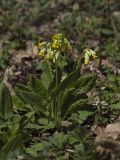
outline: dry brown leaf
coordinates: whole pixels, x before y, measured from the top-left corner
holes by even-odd
[[[109,124],[105,127],[107,128],[100,126],[96,126],[92,127],[92,131],[94,132],[96,136],[95,141],[97,142],[101,142],[101,141],[106,139],[109,138],[117,139],[120,135],[120,123],[116,123],[114,124]]]
[[[12,87],[12,86],[8,81],[9,78],[12,74],[13,76],[13,68],[14,66],[11,67],[6,69],[4,75],[3,83],[4,81],[4,83],[8,88],[11,94],[11,95],[15,95],[15,93]]]
[[[119,135],[120,137],[120,123],[117,123],[113,124],[108,124],[106,127],[106,133],[107,137],[112,137],[113,139],[117,139],[118,137]]]
[[[113,157],[114,155],[114,151],[118,145],[120,143],[118,142],[117,141],[112,138],[114,137],[109,137],[109,134],[107,133],[110,133],[112,125],[111,127],[111,124],[106,127],[106,128],[102,126],[94,126],[92,129],[92,130],[96,135],[95,141],[97,146],[96,147],[96,151],[98,152],[99,156],[100,159],[103,160],[110,160],[112,156]]]
[[[38,52],[38,47],[34,45],[31,41],[27,41],[29,42],[26,42],[26,49],[24,50],[22,49],[18,51],[14,50],[13,49],[11,53],[12,57],[11,60],[11,64],[21,64],[22,63],[22,59],[25,58],[33,57],[31,58],[33,58],[37,56]]]
[[[106,134],[105,127],[100,126],[96,126],[92,129],[96,136],[95,141],[96,142],[102,142],[100,141],[105,140],[106,136]]]
[[[112,157],[114,157],[114,150],[115,150],[117,146],[117,142],[112,139],[107,139],[103,141],[101,141],[101,142],[97,144],[96,150],[99,154],[99,156],[100,160],[111,160]]]

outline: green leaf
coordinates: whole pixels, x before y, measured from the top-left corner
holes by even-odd
[[[26,151],[28,153],[35,157],[38,156],[38,152],[42,151],[44,148],[44,147],[43,143],[36,143],[30,146],[30,148],[27,148]]]
[[[88,100],[86,96],[82,94],[75,96],[77,95],[74,95],[75,88],[72,88],[68,90],[64,92],[64,93],[59,103],[60,103],[61,118],[65,118],[64,119],[69,115],[80,110],[82,106],[83,107],[88,101]]]
[[[43,63],[41,64],[41,68],[43,72],[41,76],[41,81],[47,90],[50,84],[53,80],[53,76],[51,67],[49,62],[45,61],[44,61],[40,63]]]
[[[55,89],[52,93],[53,96],[58,96],[56,95],[60,94],[60,92],[63,92],[68,88],[72,87],[73,85],[76,81],[78,77],[78,71],[75,71],[71,73],[58,85],[57,89],[56,87]]]
[[[0,84],[0,117],[7,119],[13,114],[13,109],[12,98],[10,94],[10,92],[3,82]]]
[[[111,108],[116,110],[120,110],[120,102],[118,102],[118,103],[110,105]]]
[[[69,140],[69,136],[65,134],[62,132],[59,133],[54,135],[54,137],[50,140],[49,144],[50,142],[51,146],[59,149],[64,149],[65,145],[68,144]]]
[[[26,105],[24,101],[19,97],[15,95],[16,96],[12,96],[12,99],[14,108],[20,111],[28,111],[28,110],[30,107],[30,105]]]
[[[69,107],[72,101],[73,94],[74,88],[72,88],[68,90],[64,92],[64,93],[61,100],[60,109],[61,113],[61,117],[65,117],[64,116],[69,109]]]
[[[26,93],[26,91],[30,92],[30,89],[28,88],[29,87],[21,84],[15,84],[15,91],[17,96],[24,102],[25,102],[24,99],[24,97],[23,99],[20,93],[20,91],[25,91]]]
[[[22,138],[20,134],[17,135],[7,142],[0,151],[0,160],[8,160],[8,157],[10,153],[11,152],[18,148],[22,148]]]
[[[40,96],[37,94],[26,91],[21,91],[19,92],[20,98],[22,98],[24,101],[25,102],[28,104],[33,105],[31,106],[35,106],[38,108],[35,108],[36,110],[41,112],[44,113],[45,111],[44,101],[41,96]]]
[[[49,119],[43,118],[42,118],[38,120],[39,124],[43,125],[47,125],[49,121],[47,120]]]
[[[55,127],[55,123],[51,121],[49,121],[49,120],[45,118],[42,118],[38,120],[38,122],[41,126],[42,124],[41,128],[47,129],[47,130]],[[43,127],[42,128],[42,126],[43,126]]]
[[[72,120],[78,122],[80,124],[81,124],[86,120],[87,120],[88,117],[94,114],[94,112],[93,111],[85,110],[80,110],[79,112],[75,113],[72,114]]]
[[[101,31],[101,33],[108,36],[113,35],[113,31],[110,29],[106,28],[102,28]]]
[[[17,91],[21,90],[22,91],[30,91],[28,87],[24,85],[20,84],[15,84],[15,90]]]
[[[31,91],[32,91],[37,94],[38,94],[42,97],[45,98],[47,94],[47,91],[45,87],[42,83],[41,80],[40,80],[36,77],[35,76],[31,76],[30,79],[30,87]]]
[[[79,111],[85,107],[88,101],[88,99],[81,99],[75,102],[70,106],[68,111],[67,111],[65,116],[63,117],[67,117],[68,115],[72,115],[71,114],[76,112]]]
[[[79,95],[81,93],[82,94],[83,93],[87,93],[88,92],[94,87],[96,79],[97,79],[97,75],[95,74],[88,74],[90,75],[85,75],[80,77],[76,82],[74,87],[76,88],[76,95],[79,91]]]

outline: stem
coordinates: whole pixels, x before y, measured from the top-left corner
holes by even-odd
[[[50,102],[49,107],[49,118],[51,121],[52,117],[52,110],[51,99],[50,100],[49,104]]]
[[[55,70],[56,74],[56,88],[58,84],[58,77],[57,64],[57,60],[55,60],[55,68],[56,72]]]
[[[84,50],[79,58],[80,68],[81,68],[82,63],[82,59],[84,55],[84,51],[85,52]]]
[[[80,55],[79,56],[76,62],[76,64],[75,69],[78,70],[79,70],[79,74],[81,74],[81,71],[80,73],[82,64],[82,59],[84,55],[84,50],[83,53]]]
[[[57,59],[55,57],[55,75],[56,79],[55,77],[56,81],[56,88],[58,85],[58,76],[57,65],[58,67],[57,63]],[[54,117],[56,122],[58,117],[57,112],[57,103],[55,98],[54,100]]]

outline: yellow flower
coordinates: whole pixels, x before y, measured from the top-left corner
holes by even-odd
[[[71,50],[72,47],[71,46],[69,42],[64,36],[63,34],[56,34],[52,36],[52,38],[53,42],[51,47],[53,48],[51,49],[59,50],[60,51]]]
[[[58,42],[55,42],[50,46],[54,49],[59,49],[60,47],[60,46]]]
[[[95,54],[94,56],[93,54],[93,59],[95,59],[99,57]]]
[[[54,35],[53,34],[52,39],[53,41],[62,39],[63,37],[64,39],[64,35],[59,33]]]
[[[66,49],[71,50],[72,50],[72,48],[68,40],[66,38],[65,41]]]
[[[46,50],[44,47],[38,54],[40,58],[43,58],[45,54]]]
[[[49,56],[51,52],[51,43],[49,42],[40,42],[42,43],[38,43],[38,47],[40,48],[40,52],[38,54],[40,58],[44,58],[45,57],[47,59],[49,59]]]
[[[89,64],[89,56],[86,52],[85,55],[85,63],[84,61],[85,65]]]
[[[48,53],[45,57],[45,59],[49,61],[49,60],[53,59],[52,58],[51,54]]]
[[[98,57],[94,51],[90,49],[89,48],[89,52],[90,52],[92,57],[94,58],[92,59],[96,59]]]
[[[85,65],[89,64],[90,60],[90,58],[95,59],[98,57],[94,51],[90,49],[85,49],[84,56],[85,61],[84,62]]]
[[[39,55],[39,56],[41,59],[44,55],[44,53],[40,51],[38,55]]]
[[[42,43],[38,43],[38,46],[41,50],[41,47],[43,47],[47,45],[47,42],[40,42]]]

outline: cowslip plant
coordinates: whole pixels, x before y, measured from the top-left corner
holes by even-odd
[[[61,69],[58,64],[58,59],[61,55],[62,53],[71,49],[71,46],[69,42],[64,35],[60,34],[57,34],[52,37],[52,41],[50,42],[43,42],[39,43],[40,52],[39,53],[40,58],[43,58],[43,62],[42,60],[40,64],[40,69],[42,70],[42,74],[40,79],[34,76],[31,76],[29,84],[27,87],[22,85],[16,85],[16,92],[19,97],[27,104],[31,105],[31,106],[37,115],[38,114],[40,118],[38,122],[42,125],[47,125],[49,129],[49,127],[48,123],[53,121],[54,125],[50,125],[53,127],[55,124],[55,126],[59,126],[62,122],[63,121],[69,119],[72,114],[78,111],[79,111],[85,107],[89,101],[87,94],[94,86],[97,77],[96,74],[92,74],[81,76],[80,75],[80,69],[79,65],[74,68],[77,68],[65,77],[63,77],[64,72]],[[96,58],[96,53],[95,55],[94,51],[87,49],[89,50],[85,50],[84,57],[85,55],[85,63],[86,61],[86,54],[88,54],[88,56],[93,56],[91,57]],[[52,66],[55,65],[54,69],[53,70]],[[89,58],[87,57],[87,61],[89,61]],[[44,124],[43,121],[47,121]],[[53,61],[48,61],[51,59]],[[64,56],[66,56],[65,53]]]
[[[41,77],[39,78],[31,75],[30,80],[27,86],[19,84],[16,84],[15,88],[16,92],[17,99],[23,100],[19,104],[19,108],[17,108],[16,104],[13,105],[12,98],[9,90],[1,80],[0,87],[0,123],[1,121],[0,130],[1,142],[0,149],[1,159],[7,160],[8,159],[13,159],[13,157],[17,157],[23,153],[24,148],[26,144],[29,146],[31,142],[36,141],[34,137],[34,132],[38,134],[37,130],[41,133],[47,130],[52,129],[53,132],[56,129],[60,129],[64,121],[72,120],[73,114],[78,113],[87,107],[88,107],[89,99],[87,93],[94,87],[97,76],[96,74],[91,74],[80,76],[80,65],[77,66],[72,72],[65,76],[63,69],[58,65],[58,60],[60,56],[67,56],[65,53],[71,48],[70,44],[66,38],[63,35],[59,34],[54,36],[52,42],[45,42],[41,44],[44,45],[48,43],[51,48],[51,52],[54,51],[54,55],[59,52],[58,58],[53,56],[51,60],[44,58],[48,53],[45,52],[43,59],[40,64],[40,68],[42,71]],[[55,139],[51,140],[51,144],[55,146],[55,149],[58,145],[58,149],[64,149],[64,143],[68,143],[65,135],[61,134],[59,136],[55,136]],[[37,146],[40,149],[35,152],[40,151],[41,143],[37,145]],[[79,146],[76,146],[75,151],[78,147],[79,152]],[[35,147],[36,145],[33,145],[33,151]],[[57,139],[59,143],[55,143]],[[75,156],[80,157],[76,153]],[[32,153],[32,150],[27,151]],[[27,135],[27,141],[25,140]],[[62,142],[61,138],[64,138]],[[83,120],[84,122],[85,116]]]

